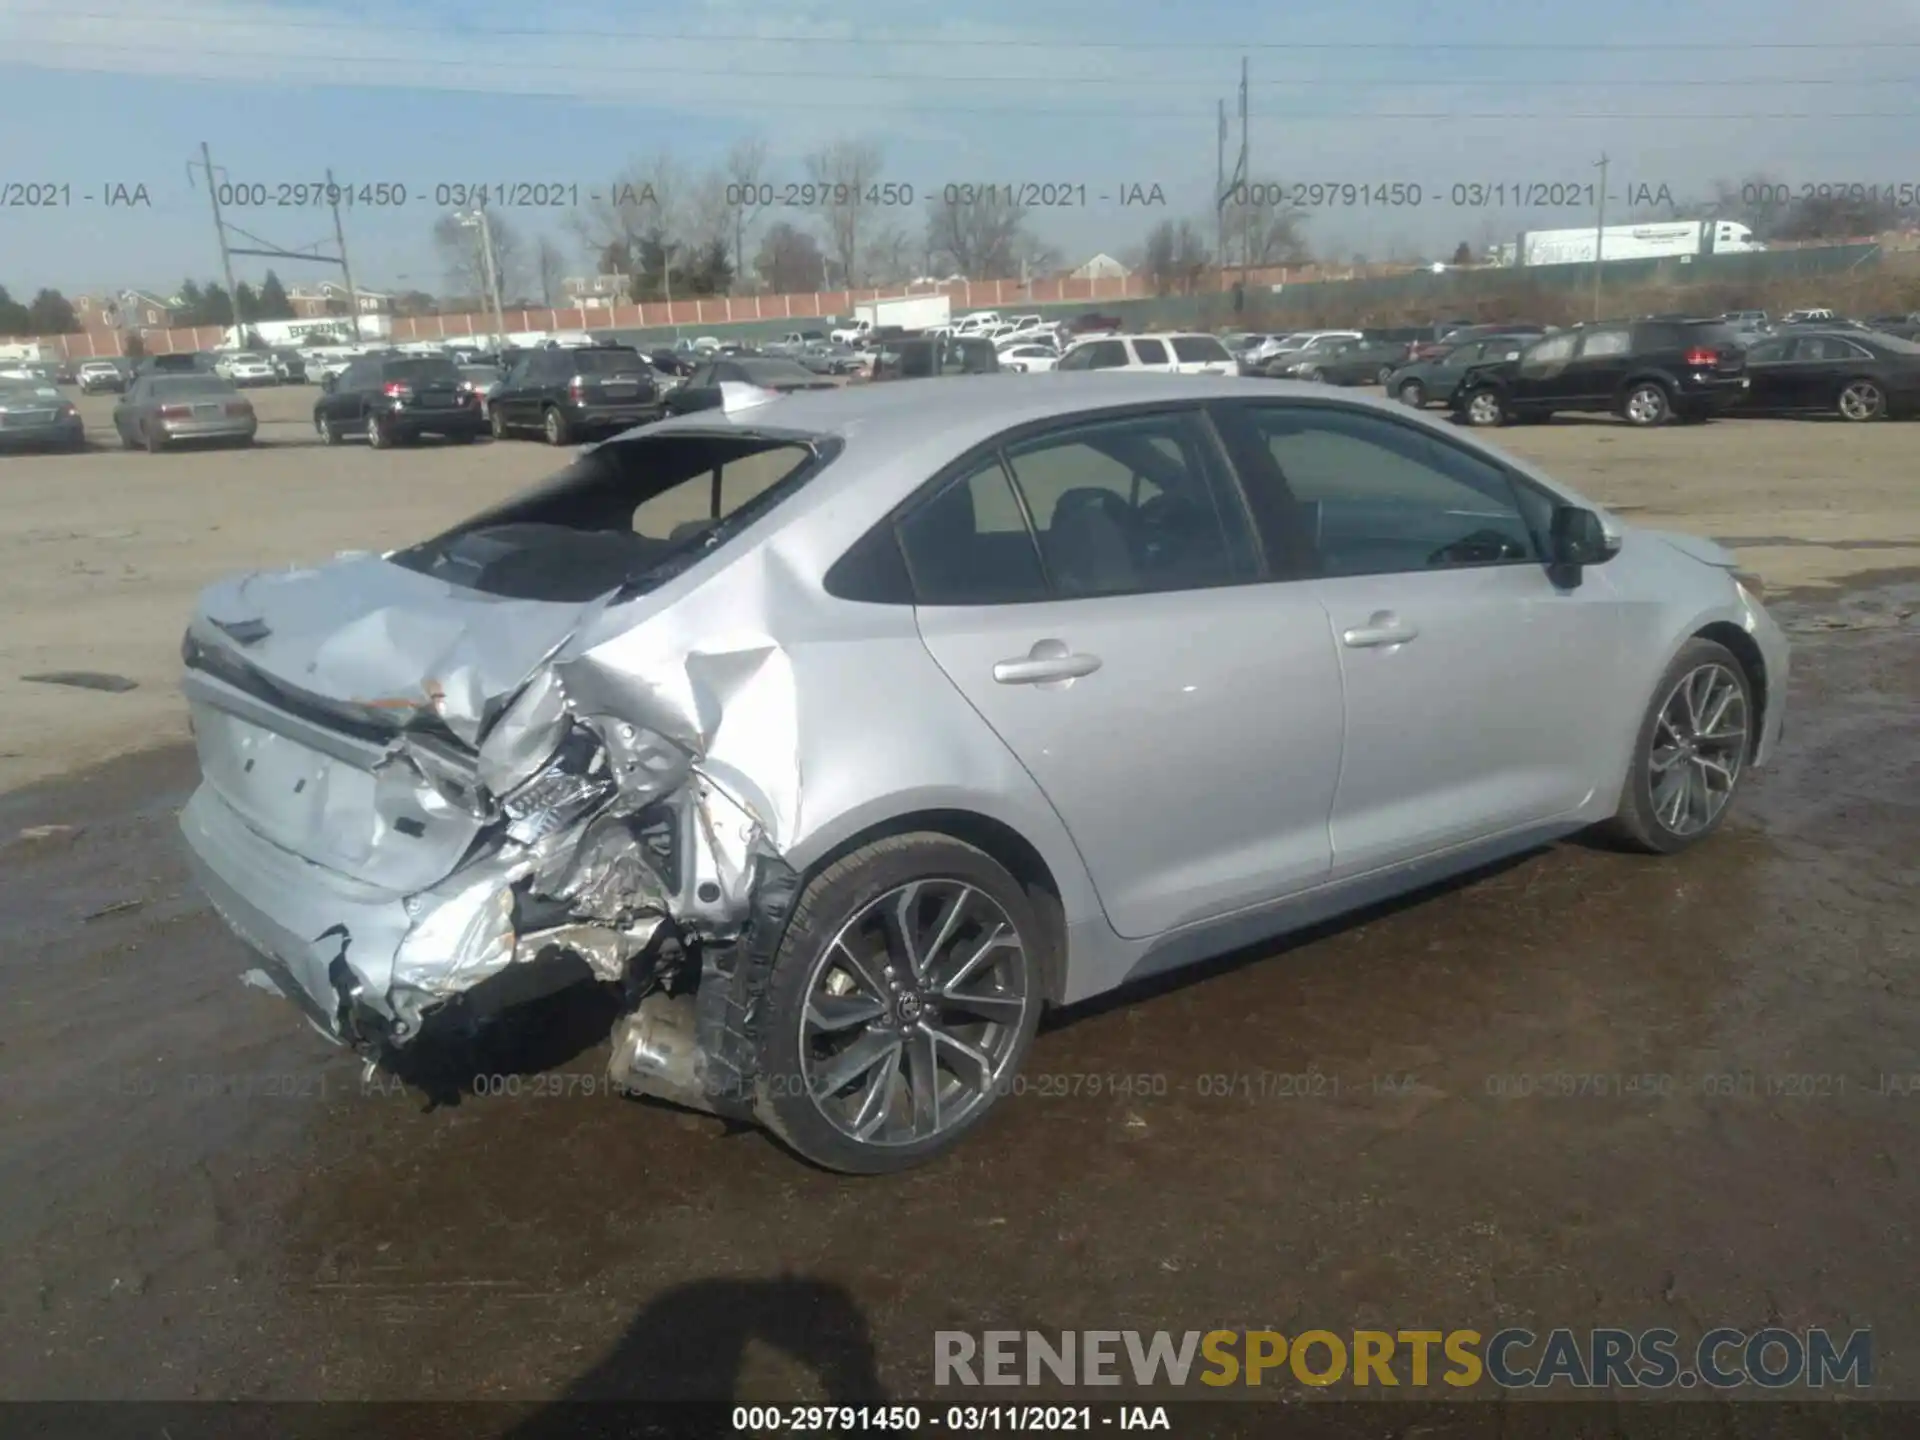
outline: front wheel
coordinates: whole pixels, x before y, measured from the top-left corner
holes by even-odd
[[[1482,389],[1474,392],[1467,398],[1462,409],[1468,424],[1478,427],[1493,427],[1505,424],[1509,416],[1504,399],[1497,390]]]
[[[1615,837],[1637,851],[1671,855],[1696,843],[1721,826],[1742,778],[1758,716],[1754,712],[1751,683],[1740,661],[1722,645],[1698,638],[1688,641],[1664,673],[1645,714],[1618,811],[1606,827]]]
[[[1855,379],[1843,387],[1838,398],[1837,408],[1839,416],[1844,420],[1857,423],[1877,420],[1886,413],[1886,395],[1875,382],[1865,379]]]
[[[1622,406],[1622,415],[1631,424],[1644,429],[1665,424],[1672,416],[1672,405],[1667,390],[1657,382],[1647,381],[1635,385],[1627,394]]]
[[[1398,397],[1402,403],[1412,408],[1424,408],[1427,402],[1427,395],[1423,385],[1417,380],[1409,380],[1402,383],[1397,392]]]
[[[773,1133],[810,1161],[843,1173],[874,1174],[903,1170],[931,1159],[956,1145],[1012,1086],[1040,1019],[1046,936],[1025,890],[997,862],[977,848],[943,835],[917,832],[864,845],[813,878],[802,892],[774,959],[756,1049],[760,1079],[755,1112]]]

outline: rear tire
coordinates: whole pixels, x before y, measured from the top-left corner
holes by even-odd
[[[1601,828],[1609,837],[1631,849],[1653,854],[1674,854],[1699,842],[1719,828],[1739,791],[1758,718],[1754,711],[1751,681],[1740,661],[1721,644],[1697,638],[1688,641],[1665,670],[1645,711],[1617,813]]]
[[[1404,404],[1412,408],[1421,409],[1427,405],[1427,393],[1422,383],[1417,380],[1409,380],[1402,383],[1397,391],[1397,398]]]
[[[1394,367],[1383,364],[1376,374],[1376,383],[1383,388],[1387,386],[1391,378]]]
[[[497,407],[489,406],[489,427],[493,438],[503,440],[508,438],[509,431],[506,421]]]
[[[759,1080],[754,1113],[777,1137],[814,1164],[846,1174],[881,1174],[907,1169],[947,1152],[984,1120],[1010,1086],[1032,1043],[1043,1005],[1047,937],[1025,889],[985,852],[943,834],[912,833],[864,845],[812,878],[799,896],[764,983],[764,1029],[753,1039]],[[904,915],[919,940],[911,949],[891,943],[901,933],[879,917]],[[822,1000],[841,1003],[842,1016],[821,1022]],[[846,1064],[858,1047],[873,1058],[864,1070]],[[993,1012],[966,1009],[965,998],[989,1003]],[[845,1079],[827,1091],[835,1059]],[[966,902],[949,920],[944,908],[961,895]],[[922,957],[918,979],[910,958]]]
[[[143,442],[148,453],[152,455],[160,454],[165,450],[166,441],[163,433],[151,425],[143,426]]]
[[[1836,403],[1837,413],[1842,420],[1854,423],[1867,423],[1886,417],[1887,405],[1885,393],[1876,382],[1865,378],[1855,378],[1843,386]]]
[[[571,428],[567,419],[557,407],[550,406],[545,409],[543,420],[543,431],[548,444],[556,447],[568,444],[572,437]]]
[[[1667,423],[1673,416],[1672,400],[1665,386],[1655,381],[1643,381],[1635,384],[1628,390],[1621,403],[1620,415],[1629,423],[1639,428],[1654,428]]]
[[[366,434],[371,449],[390,449],[394,443],[391,433],[381,422],[377,414],[368,416]]]

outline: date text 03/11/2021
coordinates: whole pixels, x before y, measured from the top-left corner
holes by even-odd
[[[1016,1403],[927,1406],[904,1404],[877,1406],[795,1405],[733,1406],[730,1429],[737,1435],[849,1434],[862,1432],[907,1434],[931,1432],[964,1435],[1003,1433],[1088,1433],[1101,1430],[1170,1432],[1174,1429],[1168,1407],[1161,1405],[1045,1405]]]

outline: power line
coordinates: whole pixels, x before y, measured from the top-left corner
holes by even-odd
[[[337,63],[402,65],[412,69],[438,67],[464,71],[499,69],[526,72],[609,74],[640,78],[767,79],[847,83],[845,71],[830,70],[652,67],[585,62],[498,60],[469,61],[450,57],[379,56],[210,49],[199,46],[100,45],[80,40],[60,40],[47,44],[96,51],[149,55]],[[1509,77],[1465,77],[1434,79],[1318,76],[1255,82],[1255,89],[1389,87],[1397,90],[1500,87],[1593,89],[1734,88],[1809,86],[1920,86],[1919,74],[1893,77],[1760,77],[1659,79],[1647,77],[1579,79],[1564,77],[1530,77],[1518,82]],[[862,81],[927,84],[1002,85],[1031,83],[1055,86],[1217,85],[1217,77],[1149,74],[1119,76],[993,75],[958,75],[946,72],[862,72],[857,78]]]
[[[1032,48],[1043,47],[1160,52],[1171,50],[1245,51],[1266,50],[1404,53],[1461,52],[1516,53],[1565,52],[1569,53],[1774,52],[1846,52],[1920,49],[1920,41],[1773,41],[1649,42],[1385,41],[1100,40],[1064,37],[1056,41],[1035,37],[953,37],[926,35],[866,34],[847,36],[787,33],[657,32],[594,28],[445,26],[404,25],[380,21],[379,34],[418,34],[450,39],[480,38],[621,39],[647,43],[802,44],[953,48]],[[168,20],[190,28],[238,28],[274,30],[351,30],[335,21],[256,20],[227,16],[206,17],[169,11]],[[65,21],[142,22],[154,17],[138,10],[110,12],[47,9],[38,13]]]

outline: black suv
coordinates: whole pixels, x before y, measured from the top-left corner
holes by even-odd
[[[875,381],[969,374],[997,373],[1000,369],[997,352],[992,342],[983,337],[918,337],[884,342],[877,350],[871,378]]]
[[[364,435],[373,448],[383,448],[431,434],[459,442],[472,441],[484,433],[487,423],[475,396],[463,386],[459,370],[450,359],[388,354],[365,356],[353,360],[344,371],[327,382],[314,410],[314,426],[327,444],[335,444],[354,434]]]
[[[1744,352],[1731,329],[1720,321],[1636,321],[1595,324],[1557,333],[1525,347],[1516,358],[1475,365],[1460,378],[1452,403],[1455,417],[1478,427],[1542,420],[1559,411],[1614,413],[1637,427],[1657,426],[1674,419],[1700,422],[1742,400],[1748,387]]]
[[[661,389],[655,367],[630,345],[541,349],[516,358],[489,402],[488,411],[494,437],[506,438],[515,431],[538,430],[552,445],[563,445],[590,433],[622,430],[658,419],[663,414]]]

